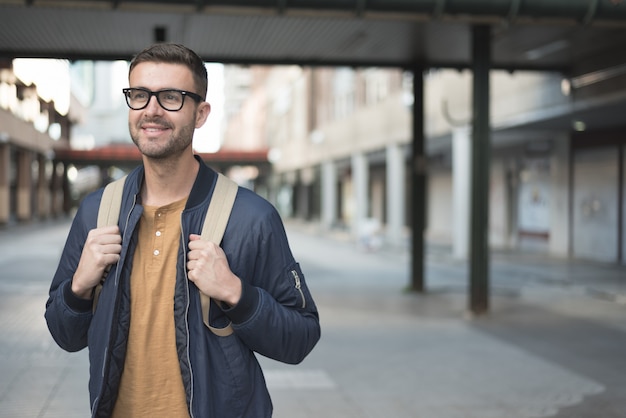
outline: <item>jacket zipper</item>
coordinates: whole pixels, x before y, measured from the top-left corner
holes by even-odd
[[[102,385],[100,393],[95,399],[92,405],[92,416],[95,416],[96,411],[94,408],[99,401],[99,397],[100,398],[104,389],[105,382],[105,378],[108,371],[108,362],[109,348],[110,342],[105,348],[103,361],[102,368]],[[129,219],[132,212],[136,206],[137,196],[136,198],[136,194],[133,198],[133,203],[131,208],[126,217],[126,221],[124,231],[124,238],[128,230]],[[118,292],[119,281],[120,273],[120,266],[118,262],[115,267],[114,275],[116,292]],[[112,322],[112,327],[115,326]],[[117,295],[116,298],[117,301]],[[110,333],[109,336],[110,339]]]
[[[291,272],[293,277],[295,281],[295,287],[299,292],[302,298],[302,307],[300,308],[304,309],[306,306],[306,300],[303,292],[301,286],[301,281],[299,276],[296,270],[292,270]]]
[[[189,325],[189,313],[190,299],[189,284],[185,282],[185,286],[187,297],[185,312],[186,342],[186,353],[190,376],[190,385],[189,408],[190,418],[194,418],[193,406],[194,388],[194,379],[192,366],[189,353],[190,347],[189,334],[190,336]],[[183,247],[183,268],[185,279],[188,281],[186,266],[187,266],[187,249],[185,241],[185,237],[183,219],[183,211],[180,218],[181,230],[181,244]]]

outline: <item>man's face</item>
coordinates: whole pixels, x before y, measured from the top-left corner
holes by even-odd
[[[149,158],[160,159],[181,154],[191,147],[194,130],[202,126],[210,112],[210,105],[205,102],[198,103],[189,97],[185,97],[183,107],[178,111],[167,111],[159,105],[156,97],[152,96],[147,106],[140,110],[129,110],[129,129],[132,139],[143,155]],[[195,89],[191,71],[183,65],[175,64],[145,62],[137,65],[129,75],[129,87],[134,88],[142,88],[152,91],[168,89],[184,90],[199,94]]]

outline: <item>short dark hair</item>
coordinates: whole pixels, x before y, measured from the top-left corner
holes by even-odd
[[[203,61],[194,51],[182,45],[173,43],[159,43],[148,47],[143,50],[136,55],[131,62],[129,72],[129,76],[137,64],[145,62],[180,64],[184,65],[190,69],[193,75],[195,86],[197,90],[195,93],[199,94],[205,101],[206,98],[208,82],[207,77],[207,71]]]

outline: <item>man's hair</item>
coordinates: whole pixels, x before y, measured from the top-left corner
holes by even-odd
[[[196,92],[206,101],[207,85],[208,85],[207,76],[207,71],[203,61],[194,51],[180,44],[168,43],[159,43],[148,47],[137,54],[130,63],[129,76],[136,65],[146,62],[180,64],[184,65],[192,71]]]

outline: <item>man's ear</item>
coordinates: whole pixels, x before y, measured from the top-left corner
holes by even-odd
[[[211,105],[207,102],[201,102],[198,106],[196,113],[196,119],[195,128],[197,129],[203,126],[205,123],[211,111]]]

